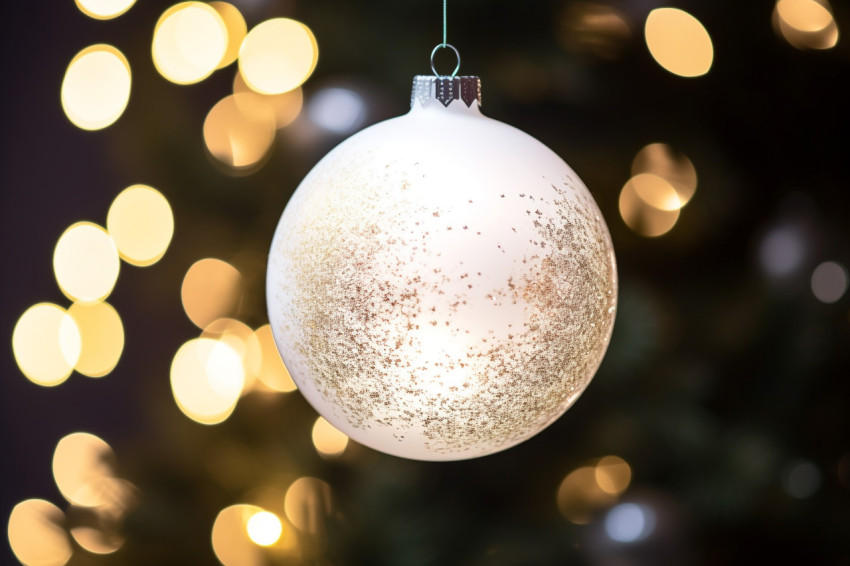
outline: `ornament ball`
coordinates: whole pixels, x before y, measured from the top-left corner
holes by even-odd
[[[617,274],[610,235],[595,201],[571,168],[546,146],[518,129],[480,114],[480,81],[475,77],[417,76],[409,114],[373,125],[340,144],[319,162],[298,187],[281,217],[270,250],[267,280],[269,318],[281,356],[304,396],[328,421],[357,442],[389,454],[420,460],[460,460],[499,452],[532,437],[562,415],[588,386],[607,348],[614,321],[617,296]]]

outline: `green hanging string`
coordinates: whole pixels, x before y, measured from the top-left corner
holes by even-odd
[[[457,49],[452,45],[447,43],[447,0],[443,0],[443,33],[442,42],[435,47],[431,53],[431,68],[435,76],[439,77],[441,76],[435,68],[434,58],[438,50],[445,48],[451,49],[454,53],[457,59],[457,64],[451,75],[452,78],[456,76],[460,67],[460,55]]]
[[[447,13],[446,9],[447,5],[447,0],[443,0],[443,37],[442,44],[443,46],[447,45]]]

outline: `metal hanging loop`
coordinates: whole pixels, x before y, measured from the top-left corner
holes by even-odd
[[[441,43],[436,46],[433,50],[430,58],[431,68],[435,76],[439,77],[445,75],[441,75],[436,71],[434,59],[436,54],[439,50],[443,48],[447,48],[451,49],[454,53],[457,59],[457,64],[454,70],[450,76],[453,78],[456,76],[460,68],[461,62],[460,55],[458,51],[453,45],[446,43]]]

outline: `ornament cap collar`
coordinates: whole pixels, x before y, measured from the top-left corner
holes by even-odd
[[[416,75],[413,80],[411,99],[411,109],[418,102],[423,107],[437,101],[445,107],[455,103],[462,102],[468,108],[474,104],[481,105],[481,82],[478,76],[464,76],[454,77],[448,76]]]

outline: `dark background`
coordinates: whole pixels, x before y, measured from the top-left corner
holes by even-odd
[[[216,513],[248,491],[216,482],[211,447],[224,440],[238,446],[257,484],[281,475],[313,475],[330,483],[339,504],[319,564],[461,565],[850,563],[850,314],[848,298],[824,305],[810,291],[813,267],[828,259],[850,266],[847,143],[850,49],[843,36],[831,51],[798,51],[772,30],[770,1],[694,0],[671,3],[695,15],[712,34],[715,64],[704,78],[682,79],[660,68],[647,51],[641,28],[654,0],[607,0],[631,22],[631,37],[617,43],[613,58],[565,45],[561,21],[572,0],[516,2],[473,0],[449,2],[449,39],[463,54],[462,72],[483,78],[484,113],[528,131],[565,158],[596,197],[612,233],[620,274],[620,306],[610,350],[593,384],[566,415],[534,439],[504,453],[470,461],[440,464],[405,461],[353,446],[354,457],[331,463],[316,456],[308,435],[316,414],[297,393],[270,398],[245,397],[230,420],[213,428],[197,425],[178,412],[169,392],[168,367],[179,345],[198,334],[181,309],[179,288],[187,268],[200,257],[220,257],[245,271],[250,289],[241,316],[252,328],[265,323],[262,266],[243,258],[264,256],[283,206],[303,176],[340,138],[331,136],[305,143],[283,130],[270,161],[252,176],[228,177],[206,157],[200,128],[210,107],[229,92],[234,66],[188,88],[169,83],[155,71],[149,53],[154,23],[170,2],[142,0],[115,21],[92,21],[68,1],[4,4],[0,171],[2,262],[0,413],[2,436],[0,516],[24,499],[38,497],[62,505],[49,465],[56,440],[75,430],[93,432],[113,445],[122,475],[140,488],[140,505],[125,521],[126,545],[103,558],[76,551],[71,564],[215,564],[208,537]],[[42,300],[66,304],[50,269],[54,244],[67,225],[84,218],[102,224],[114,194],[136,182],[152,185],[167,195],[175,214],[175,237],[165,258],[150,269],[125,265],[110,301],[123,315],[126,348],[116,371],[100,381],[74,375],[58,388],[38,388],[19,374],[10,347],[15,321],[27,307]],[[412,75],[427,73],[430,49],[441,40],[439,1],[339,0],[237,2],[251,27],[271,16],[295,17],[311,27],[320,45],[319,66],[304,88],[306,98],[323,85],[347,81],[369,93],[370,122],[405,112]],[[633,469],[632,485],[621,499],[653,506],[659,519],[655,532],[635,545],[602,541],[601,515],[588,526],[575,526],[559,514],[555,494],[566,473],[606,453],[623,457]],[[635,234],[621,220],[616,203],[636,152],[650,142],[666,142],[692,159],[700,179],[696,194],[672,232],[654,240]],[[58,94],[66,66],[77,50],[102,41],[122,49],[133,69],[133,90],[127,112],[112,126],[96,133],[79,130],[63,116]],[[801,236],[806,255],[800,268],[784,278],[770,277],[759,261],[760,246],[771,229],[790,226]],[[812,496],[797,500],[782,486],[790,466],[801,459],[815,465],[821,477]],[[846,3],[832,6],[840,30],[850,24]],[[6,543],[3,561],[14,561]]]

